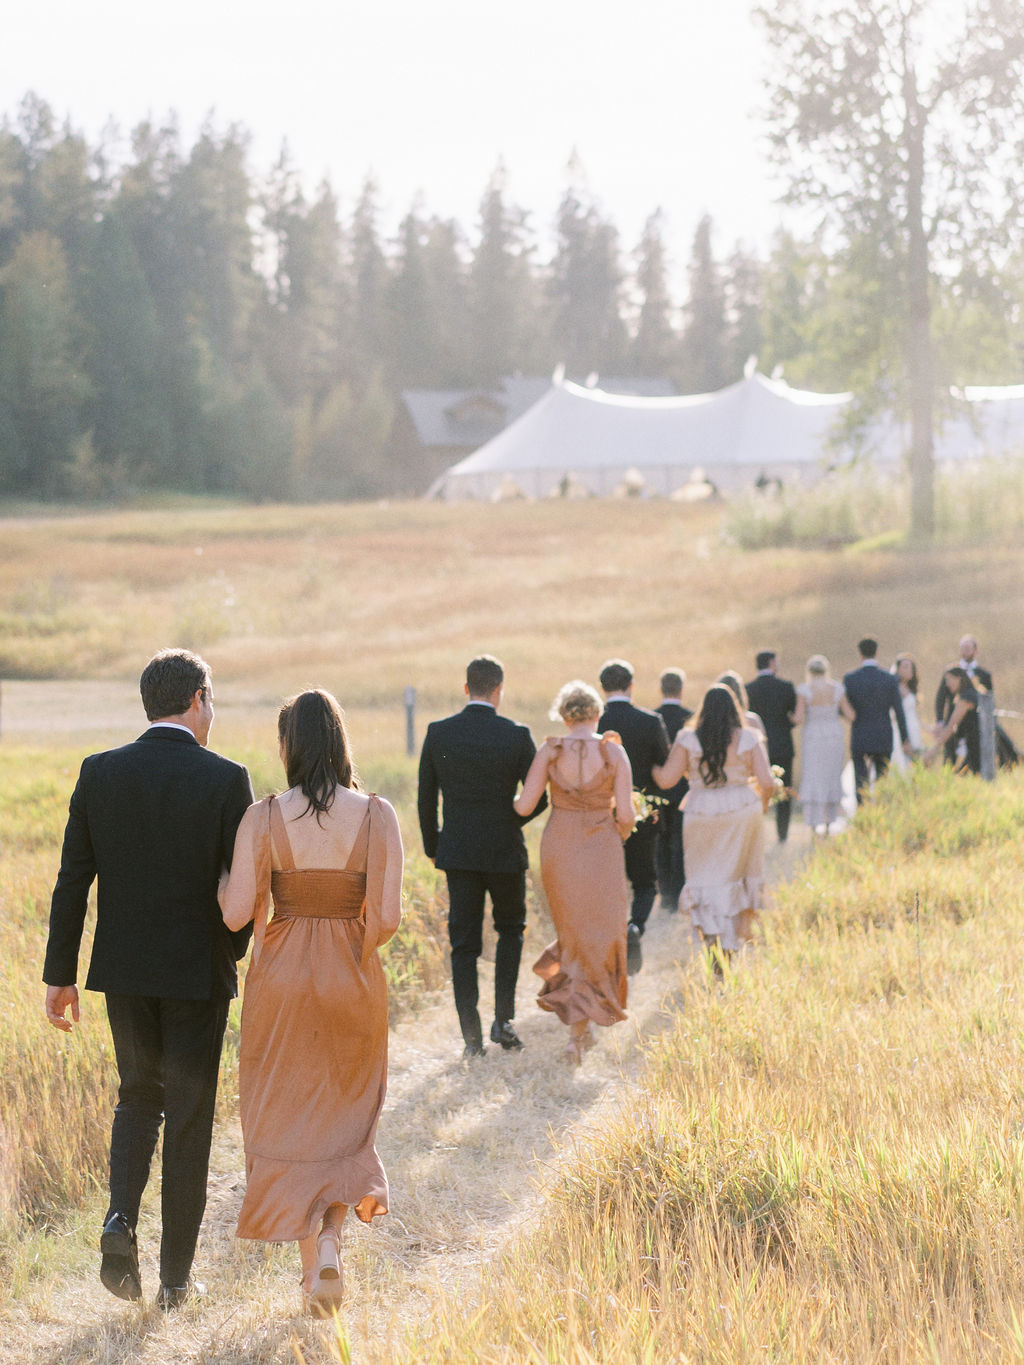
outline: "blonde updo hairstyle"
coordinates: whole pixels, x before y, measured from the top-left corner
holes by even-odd
[[[566,683],[556,695],[549,713],[549,718],[553,720],[560,719],[570,725],[597,719],[601,715],[602,705],[601,700],[596,690],[584,681],[577,679]]]

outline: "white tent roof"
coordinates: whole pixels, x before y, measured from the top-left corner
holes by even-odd
[[[541,498],[568,486],[601,496],[631,483],[667,496],[696,478],[704,477],[726,491],[754,481],[760,473],[785,480],[807,477],[837,457],[831,442],[852,395],[808,393],[755,372],[751,366],[743,380],[713,394],[658,398],[615,395],[556,379],[542,398],[503,431],[443,474],[430,490],[430,496],[487,498],[515,492]],[[1006,389],[967,390],[968,415],[955,417],[937,437],[937,456],[945,458],[1024,447],[1024,385]],[[892,423],[879,421],[869,431],[864,448],[887,463],[900,459],[905,435]]]
[[[713,482],[737,467],[774,471],[821,460],[828,455],[830,430],[851,397],[847,394],[814,394],[752,372],[739,382],[713,394],[663,398],[620,396],[566,382],[555,382],[542,399],[497,436],[446,472],[431,491],[446,496],[487,497],[504,481],[514,480],[524,493],[542,497],[567,476],[574,476],[595,493],[610,492],[629,470],[640,469],[651,488],[670,493],[700,468]]]
[[[936,453],[942,459],[968,459],[988,455],[1024,455],[1024,385],[1008,386],[968,386],[961,390],[953,389],[953,397],[958,400],[955,415],[944,424],[936,439]]]

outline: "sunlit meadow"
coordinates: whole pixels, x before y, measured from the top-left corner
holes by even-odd
[[[753,651],[770,642],[796,679],[809,653],[826,652],[837,674],[853,664],[856,638],[875,632],[885,655],[915,651],[928,697],[964,629],[978,634],[1002,707],[1024,709],[1021,549],[1012,527],[924,551],[907,549],[883,518],[870,549],[863,540],[739,549],[735,523],[720,509],[649,502],[455,508],[438,505],[237,508],[194,505],[4,520],[0,551],[0,1314],[26,1300],[49,1277],[93,1276],[94,1213],[103,1183],[113,1076],[103,1027],[57,1038],[42,1020],[39,970],[67,800],[85,752],[134,737],[144,722],[131,693],[142,662],[163,644],[189,644],[213,663],[218,711],[213,744],[250,767],[258,793],[280,785],[273,721],[279,697],[309,683],[331,687],[347,708],[363,782],[396,802],[409,851],[406,925],[385,956],[397,1018],[427,1007],[446,980],[443,887],[417,848],[414,757],[405,754],[404,688],[417,689],[417,728],[460,704],[464,660],[481,649],[499,654],[508,668],[506,709],[546,734],[549,698],[569,676],[593,679],[606,656],[624,654],[637,668],[637,700],[652,705],[661,667],[683,665],[690,705],[725,666],[752,672]],[[778,899],[761,944],[719,990],[697,964],[681,968],[672,1021],[650,1044],[643,1084],[598,1138],[572,1139],[537,1195],[545,1214],[409,1322],[400,1259],[380,1292],[372,1330],[357,1330],[359,1360],[477,1361],[1000,1360],[1024,1357],[1021,1060],[1024,1020],[1018,1000],[1024,788],[1014,775],[988,786],[932,773],[889,786],[843,837],[820,843]],[[178,1358],[237,1362],[295,1359],[290,1328],[213,1347],[182,1341]],[[220,1123],[234,1123],[237,1011],[225,1050]],[[66,1360],[133,1361],[135,1345],[91,1340]],[[347,1326],[334,1345],[303,1346],[307,1360],[344,1357]],[[533,896],[532,933],[543,934],[543,905]]]

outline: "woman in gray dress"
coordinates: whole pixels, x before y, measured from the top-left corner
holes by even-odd
[[[804,821],[814,830],[824,826],[826,834],[842,810],[842,775],[845,762],[846,742],[841,716],[852,721],[854,713],[841,684],[830,677],[828,659],[817,653],[808,660],[805,682],[797,686],[797,704],[794,723],[802,728],[800,797]]]

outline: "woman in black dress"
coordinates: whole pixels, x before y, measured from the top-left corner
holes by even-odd
[[[966,669],[958,665],[946,669],[944,676],[948,697],[945,717],[941,724],[934,727],[935,743],[926,755],[925,762],[932,762],[941,748],[945,747],[945,760],[959,772],[981,773],[980,732],[978,714],[979,692],[980,684],[975,685]]]

